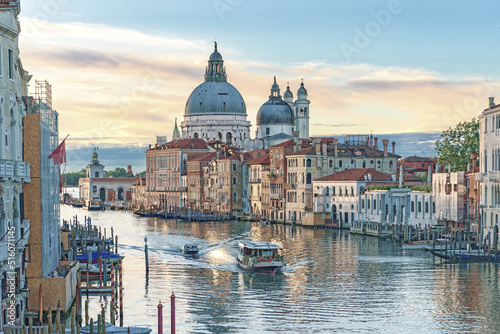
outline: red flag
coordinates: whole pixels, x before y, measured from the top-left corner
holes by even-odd
[[[66,137],[57,148],[49,155],[49,159],[53,158],[54,164],[55,165],[59,165],[63,163],[66,163],[66,158],[65,143]]]

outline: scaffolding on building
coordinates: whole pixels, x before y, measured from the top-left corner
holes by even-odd
[[[24,97],[28,114],[40,114],[40,178],[42,197],[42,221],[51,223],[45,224],[42,230],[43,238],[49,242],[42,255],[44,259],[52,259],[51,263],[44,264],[43,275],[47,275],[58,265],[57,260],[59,258],[49,256],[50,253],[59,252],[59,240],[53,240],[55,236],[59,235],[58,230],[59,226],[60,214],[59,204],[60,198],[60,165],[54,165],[53,160],[47,157],[59,146],[58,112],[52,108],[52,85],[46,80],[41,81],[35,80],[35,89],[34,96]]]
[[[370,135],[353,134],[349,134],[344,136],[344,143],[347,145],[365,145],[369,144],[370,140]]]

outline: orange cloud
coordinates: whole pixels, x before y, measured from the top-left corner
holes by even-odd
[[[213,48],[211,41],[188,40],[172,35],[157,36],[126,29],[78,23],[59,24],[23,19],[21,23],[29,27],[30,34],[21,35],[20,46],[23,65],[36,78],[46,79],[53,84],[53,105],[60,113],[60,133],[72,133],[71,138],[82,144],[98,144],[104,141],[110,144],[143,145],[154,142],[156,134],[172,136],[174,118],[182,119],[186,101],[193,89],[202,82],[207,59]],[[463,120],[469,120],[478,115],[487,105],[487,97],[495,94],[500,84],[484,78],[465,78],[453,82],[432,71],[397,67],[382,67],[369,64],[333,64],[316,60],[300,64],[264,63],[247,59],[229,46],[219,45],[219,50],[225,58],[229,81],[240,91],[247,104],[248,119],[254,124],[258,109],[267,100],[273,76],[276,75],[283,94],[288,81],[295,95],[303,77],[311,103],[310,135],[326,135],[336,133],[388,133],[418,131],[441,131]]]

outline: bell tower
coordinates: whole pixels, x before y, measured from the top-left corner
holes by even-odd
[[[307,90],[304,88],[304,84],[302,80],[300,87],[297,92],[297,99],[294,104],[295,104],[295,130],[299,132],[299,138],[304,139],[309,137],[309,112],[310,112],[309,108],[310,102],[307,98],[308,94]]]

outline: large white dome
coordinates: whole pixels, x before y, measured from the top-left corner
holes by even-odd
[[[246,106],[243,98],[236,88],[226,81],[205,81],[193,90],[186,103],[185,110],[185,115],[206,114],[233,114],[246,115]]]

